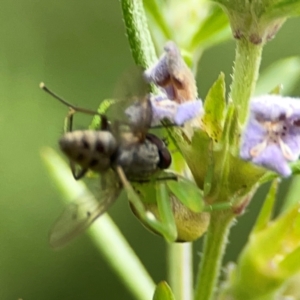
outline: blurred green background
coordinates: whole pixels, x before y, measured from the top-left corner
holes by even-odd
[[[74,104],[96,109],[100,100],[112,96],[117,80],[133,63],[124,31],[119,1],[90,0],[86,1],[56,0],[17,0],[13,1],[2,0],[0,11],[0,125],[1,138],[0,155],[1,168],[0,179],[0,300],[33,300],[62,299],[66,300],[119,299],[133,299],[104,261],[88,238],[83,235],[66,248],[57,252],[50,249],[47,240],[48,230],[63,208],[61,197],[48,175],[40,158],[40,150],[45,146],[57,147],[57,139],[62,134],[63,122],[67,110],[38,88],[39,82],[43,81]],[[109,211],[137,253],[156,282],[166,278],[165,265],[165,244],[163,240],[146,231],[131,213],[126,202],[120,201]],[[234,42],[230,41],[212,49],[205,53],[199,65],[198,84],[200,96],[203,98],[221,70],[225,72],[229,84],[234,52]],[[300,55],[300,40],[296,34],[300,25],[300,20],[293,19],[287,22],[274,40],[267,45],[264,50],[262,68],[266,67],[279,58],[294,55]],[[239,219],[231,234],[225,261],[235,260],[245,241],[262,201],[266,188],[262,188],[251,204],[246,214]],[[199,261],[200,241],[195,244],[195,264]],[[300,86],[294,91],[294,95],[300,95]],[[89,118],[85,118],[82,125],[86,126],[89,122]],[[280,196],[284,195],[283,187]]]

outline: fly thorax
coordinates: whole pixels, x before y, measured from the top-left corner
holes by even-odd
[[[111,157],[115,152],[117,148],[117,143],[113,135],[107,131],[79,130],[77,131],[69,132],[64,135],[59,141],[60,148],[71,161],[76,163],[83,168],[92,170],[96,172],[101,172],[106,170],[110,167],[111,163]]]
[[[125,147],[121,145],[118,150],[118,152],[115,161],[115,165],[120,165],[123,169],[126,175],[130,179],[143,178],[148,177],[158,170],[158,166],[160,159],[158,149],[156,145],[146,139],[143,143],[137,144],[133,144],[129,148],[127,144]]]

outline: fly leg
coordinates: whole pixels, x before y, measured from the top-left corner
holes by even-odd
[[[179,178],[175,175],[170,174],[169,176],[159,177],[157,177],[154,179],[155,182],[162,181],[172,180],[177,181],[178,179]],[[147,179],[130,179],[130,182],[138,183],[142,184],[144,183],[148,183],[154,180]]]

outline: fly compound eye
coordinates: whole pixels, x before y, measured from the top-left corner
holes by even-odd
[[[166,147],[163,141],[159,138],[153,134],[148,133],[147,135],[147,139],[152,143],[155,144],[158,150],[159,157],[158,168],[162,169],[166,169],[171,165],[172,159],[171,155],[169,151]]]
[[[159,150],[159,154],[160,160],[158,166],[161,169],[165,169],[169,168],[172,162],[172,158],[170,153],[168,149],[166,148]]]

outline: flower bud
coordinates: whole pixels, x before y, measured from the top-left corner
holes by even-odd
[[[293,16],[299,14],[300,5],[300,1],[291,1],[271,0],[255,0],[251,1],[243,0],[229,0],[227,1],[219,0],[214,1],[219,3],[229,18],[233,34],[236,39],[240,39],[244,38],[254,44],[260,44],[272,39],[285,21],[287,17]]]
[[[194,212],[180,202],[172,193],[169,197],[169,201],[171,201],[172,214],[173,214],[177,231],[177,237],[176,242],[190,242],[196,240],[202,236],[206,231],[208,227],[210,219],[210,214],[207,212]],[[157,220],[161,221],[162,218],[159,212],[157,204],[152,193],[147,191],[148,196],[144,197],[139,191],[138,193],[142,200],[144,200],[144,206],[147,212],[153,215]],[[132,205],[129,206],[135,215],[142,223],[145,227],[156,234],[160,234],[148,226],[138,215],[136,211]],[[150,193],[152,195],[149,197]]]

